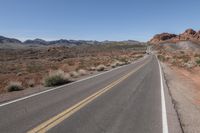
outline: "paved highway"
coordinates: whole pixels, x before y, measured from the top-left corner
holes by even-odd
[[[154,55],[150,55],[132,64],[115,69],[96,76],[46,91],[9,102],[0,105],[0,133],[21,133],[26,132],[33,133],[37,132],[62,133],[181,133],[181,129],[179,123],[176,113],[173,107],[172,101],[164,81],[162,71],[159,65],[158,61]]]

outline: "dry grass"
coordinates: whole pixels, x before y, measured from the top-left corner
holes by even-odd
[[[96,69],[96,67],[91,67],[90,66],[89,71],[95,71]]]
[[[70,72],[70,76],[74,78],[78,78],[79,77],[79,73],[75,71],[71,71],[73,72]]]
[[[200,58],[196,59],[196,62],[199,67],[200,65]]]
[[[69,82],[70,81],[69,76],[64,73],[65,72],[61,70],[58,70],[50,72],[48,76],[44,78],[46,79],[44,80],[45,86],[49,87],[54,86],[62,85]]]
[[[87,74],[87,71],[83,69],[79,69],[81,70],[78,70],[79,75],[83,76]]]
[[[34,87],[35,85],[35,80],[31,79],[27,81],[27,85],[30,87]]]
[[[96,68],[97,71],[104,71],[106,68],[106,66],[102,64],[100,66],[99,64]]]
[[[9,92],[16,91],[18,91],[23,90],[22,83],[20,82],[15,81],[11,81],[8,85],[8,86],[5,87],[5,90]]]
[[[111,66],[113,68],[127,64],[126,62],[116,61],[112,63]]]

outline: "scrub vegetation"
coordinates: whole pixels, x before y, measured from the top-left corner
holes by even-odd
[[[18,48],[0,48],[0,93],[5,93],[9,91],[15,91],[29,88],[33,88],[39,86],[55,86],[64,84],[73,81],[82,76],[85,76],[89,74],[104,71],[123,65],[130,63],[144,56],[146,48],[146,45],[142,44],[134,44],[114,42],[108,42],[104,44],[93,44],[89,45],[89,44],[84,45],[84,44],[73,46],[64,45],[62,46],[42,46],[32,47]],[[17,83],[11,83],[11,81],[16,81]]]

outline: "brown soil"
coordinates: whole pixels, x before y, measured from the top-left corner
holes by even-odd
[[[22,82],[24,89],[29,87],[28,83],[30,80],[34,80],[35,86],[43,84],[43,78],[47,75],[49,71],[54,70],[61,69],[65,72],[68,72],[80,69],[88,69],[93,66],[97,66],[101,64],[107,65],[111,64],[115,60],[120,60],[124,61],[130,59],[135,59],[141,57],[145,52],[145,47],[137,47],[133,45],[121,45],[123,46],[115,45],[79,45],[81,46],[69,47],[60,46],[54,47],[38,48],[16,49],[0,49],[0,93],[5,93],[6,91],[4,88],[8,85],[10,81],[17,81]]]
[[[194,104],[200,106],[200,68],[198,67],[196,68],[195,68],[192,70],[188,71],[184,69],[176,68],[174,68],[175,72],[176,70],[178,74],[182,79],[188,80],[186,81],[188,82],[194,86],[195,87],[190,88],[190,92],[192,93],[192,100]]]
[[[164,71],[165,73],[165,77],[167,81],[174,103],[180,119],[181,124],[185,133],[199,133],[200,131],[200,126],[199,128],[200,122],[200,82],[199,84],[200,78],[200,70],[198,67],[192,70],[187,70],[183,68],[177,67],[170,65],[163,64]]]

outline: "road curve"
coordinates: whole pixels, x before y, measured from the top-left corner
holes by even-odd
[[[101,75],[55,89],[51,91],[14,102],[0,106],[0,132],[3,133],[43,132],[58,133],[130,133],[181,133],[181,131],[177,117],[166,86],[163,80],[164,92],[164,99],[166,103],[163,105],[161,89],[161,76],[157,59],[153,54],[137,62],[108,72]],[[163,123],[167,125],[168,132],[164,129]],[[163,114],[166,113],[167,120],[163,119]],[[165,113],[163,110],[163,106],[166,108]]]

